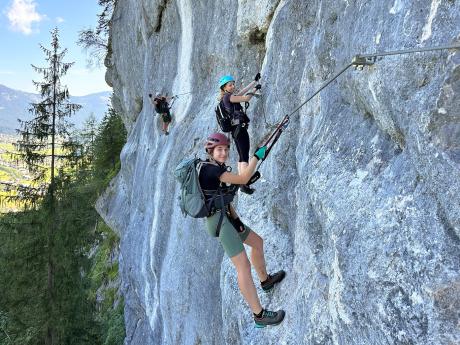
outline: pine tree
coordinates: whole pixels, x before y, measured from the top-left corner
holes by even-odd
[[[22,139],[17,142],[17,149],[22,153],[21,157],[26,163],[30,171],[35,174],[34,181],[39,188],[32,190],[30,194],[25,196],[35,201],[38,197],[32,193],[47,191],[53,199],[57,159],[72,159],[73,152],[68,150],[73,144],[70,138],[70,130],[71,126],[67,119],[82,107],[70,102],[68,88],[61,84],[61,79],[73,64],[62,61],[68,49],[60,50],[58,29],[56,27],[51,33],[52,37],[51,50],[39,45],[46,56],[48,67],[39,67],[32,65],[35,71],[43,75],[43,81],[33,81],[43,99],[37,103],[32,103],[29,111],[34,117],[29,121],[20,121],[21,127],[18,132]],[[57,148],[61,149],[58,154]],[[49,171],[50,177],[46,176]]]
[[[86,126],[82,133],[73,134],[77,138],[84,138],[81,147],[85,147],[78,164],[55,176],[55,229],[53,234],[54,305],[55,317],[51,320],[47,294],[47,264],[48,256],[47,237],[50,215],[46,201],[40,203],[37,209],[6,215],[0,219],[0,344],[19,345],[35,345],[44,344],[48,331],[48,323],[52,321],[55,337],[60,345],[122,345],[125,334],[123,319],[123,300],[118,294],[114,284],[117,279],[118,263],[110,258],[118,245],[118,238],[103,222],[94,209],[98,194],[119,169],[119,158],[121,149],[126,140],[126,132],[120,117],[114,110],[110,109],[99,126],[95,138],[93,125]],[[92,164],[88,163],[90,152],[94,154]]]
[[[46,249],[47,253],[47,285],[45,302],[46,326],[45,344],[50,345],[59,344],[58,333],[55,326],[59,318],[56,300],[55,279],[55,268],[57,260],[55,244],[56,230],[60,228],[59,220],[56,214],[56,172],[58,160],[66,159],[72,163],[75,159],[75,149],[70,136],[68,118],[76,112],[81,106],[70,102],[68,88],[61,84],[61,79],[73,64],[62,61],[68,49],[60,50],[58,28],[51,32],[52,40],[50,49],[40,46],[46,57],[48,67],[39,67],[32,65],[35,71],[43,75],[43,81],[34,82],[42,98],[41,102],[31,104],[30,111],[34,117],[28,121],[21,121],[21,128],[18,132],[22,138],[16,144],[30,171],[35,174],[34,179],[36,188],[32,188],[22,195],[25,201],[30,200],[34,203],[42,199],[42,208],[46,215],[44,227],[47,231]]]
[[[94,149],[95,159],[93,163],[94,169],[96,176],[102,179],[109,179],[113,178],[114,173],[118,171],[120,160],[119,156],[122,148],[126,140],[127,133],[121,118],[115,111],[113,108],[110,107],[101,122],[99,129],[98,135],[95,141],[95,145]]]
[[[44,81],[36,84],[42,92],[43,100],[31,106],[35,121],[24,122],[20,132],[22,139],[18,144],[22,149],[22,156],[35,174],[35,188],[23,187],[25,196],[36,200],[36,207],[0,218],[0,344],[23,345],[55,344],[64,345],[81,345],[122,344],[125,335],[123,321],[123,300],[116,297],[116,288],[100,289],[115,279],[118,271],[118,264],[110,261],[107,257],[117,245],[116,237],[103,223],[94,208],[98,193],[118,171],[120,151],[126,140],[126,132],[121,119],[113,109],[109,109],[102,122],[96,129],[96,123],[91,118],[87,121],[83,132],[70,134],[70,128],[64,121],[79,107],[68,102],[68,90],[60,84],[60,78],[72,64],[63,65],[62,59],[65,51],[59,51],[58,34],[56,29],[52,34],[52,50],[45,50],[50,68],[36,68],[44,77]],[[102,303],[95,298],[101,293],[104,299]],[[103,253],[93,256],[94,251]]]
[[[43,315],[46,308],[44,295],[46,290],[46,256],[43,250],[46,243],[46,231],[42,227],[44,215],[36,209],[20,212],[1,215],[0,221],[0,344],[23,345],[36,345],[43,344],[44,334],[44,319]]]
[[[99,0],[98,3],[102,7],[102,11],[98,16],[98,22],[95,29],[89,28],[83,30],[79,32],[79,37],[77,44],[90,52],[89,56],[88,65],[100,65],[103,60],[111,55],[109,30],[115,5],[117,0]]]
[[[97,134],[97,130],[98,124],[94,113],[91,113],[89,117],[85,121],[83,124],[83,128],[79,136],[79,141],[82,146],[82,153],[87,159],[89,164],[91,164],[94,158],[94,147],[95,141]]]

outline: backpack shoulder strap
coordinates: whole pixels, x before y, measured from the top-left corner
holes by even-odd
[[[217,164],[213,162],[204,161],[200,159],[198,159],[199,161],[200,162],[196,163],[196,168],[198,176],[199,175],[204,165],[213,165],[217,166]]]
[[[207,162],[200,160],[199,161],[196,165],[196,168],[195,166],[198,175],[198,177],[200,173],[202,168]]]
[[[220,108],[221,113],[223,113],[222,109],[227,113],[232,116],[234,116],[233,115],[235,111],[235,107],[234,103],[230,102],[230,100],[229,99],[230,105],[231,106],[228,110],[225,106],[224,102],[224,98],[227,94],[223,96],[218,105]],[[228,96],[231,97],[231,96],[232,95]]]
[[[216,227],[216,237],[219,237],[222,224],[224,216],[225,209],[223,196],[222,193],[221,187],[219,185],[218,189],[218,193],[221,204],[221,209],[218,223]]]
[[[216,112],[218,111],[220,113],[221,117],[223,117],[227,114],[232,114],[228,112],[227,109],[224,104],[223,99],[221,100],[220,100],[216,107]],[[230,111],[233,112],[233,109]]]

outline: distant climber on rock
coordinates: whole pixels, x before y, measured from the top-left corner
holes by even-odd
[[[157,93],[155,97],[153,98],[152,99],[152,94],[149,94],[149,98],[157,113],[161,115],[162,123],[162,130],[165,135],[169,135],[168,128],[168,127],[172,120],[172,117],[170,113],[170,107],[168,102],[173,98],[169,97],[166,96],[160,94],[162,93]]]
[[[206,161],[199,170],[199,183],[207,201],[211,206],[211,210],[206,219],[207,230],[210,235],[218,238],[224,250],[236,268],[239,288],[252,311],[255,324],[259,329],[268,325],[277,325],[283,321],[285,314],[284,310],[272,311],[265,310],[261,305],[251,274],[251,263],[256,271],[261,283],[261,288],[266,292],[270,291],[275,285],[283,280],[286,273],[282,270],[271,275],[267,273],[264,255],[263,240],[248,226],[242,222],[231,203],[235,190],[234,185],[245,185],[253,174],[258,161],[265,158],[266,146],[258,148],[247,164],[241,166],[238,174],[231,173],[225,163],[229,156],[230,140],[222,133],[213,133],[207,139],[205,146],[208,157]],[[251,262],[248,259],[243,243],[251,247]]]
[[[250,121],[243,106],[239,103],[245,102],[245,108],[247,108],[251,99],[262,86],[258,83],[260,79],[260,73],[257,73],[255,79],[249,84],[241,90],[235,93],[235,79],[230,75],[226,75],[219,79],[219,84],[220,92],[219,99],[219,103],[216,109],[216,116],[222,131],[231,133],[233,139],[239,155],[238,170],[239,172],[248,166],[249,158],[250,141],[247,128]],[[240,189],[247,194],[252,194],[255,190],[244,184]]]

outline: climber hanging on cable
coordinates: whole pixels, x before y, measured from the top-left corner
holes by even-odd
[[[235,93],[235,81],[233,77],[229,75],[223,76],[219,81],[220,94],[219,97],[219,103],[216,109],[216,115],[219,125],[224,132],[231,132],[232,137],[239,155],[238,170],[239,172],[248,166],[249,158],[250,141],[247,129],[250,121],[246,113],[247,108],[251,99],[262,86],[258,83],[260,79],[260,73],[257,73],[255,79],[249,84],[241,90]],[[240,190],[248,194],[252,194],[255,190],[246,185],[241,185]],[[245,110],[240,103],[245,102]]]
[[[156,112],[161,115],[162,125],[162,130],[165,135],[169,135],[168,128],[172,120],[172,117],[170,111],[171,105],[170,107],[169,102],[174,98],[165,96],[158,92],[153,99],[151,94],[149,94],[149,98]]]
[[[271,275],[267,273],[264,255],[263,242],[262,238],[249,227],[242,222],[231,203],[233,198],[227,198],[235,190],[233,185],[245,185],[253,174],[258,161],[265,159],[266,147],[260,147],[246,165],[241,167],[238,174],[231,173],[225,163],[229,156],[230,140],[222,133],[213,133],[207,139],[205,146],[208,157],[199,170],[199,183],[206,198],[213,205],[206,219],[207,230],[210,235],[218,238],[225,252],[230,258],[236,269],[239,288],[243,296],[253,312],[256,327],[260,328],[269,325],[276,325],[282,322],[285,314],[282,309],[276,312],[265,310],[261,305],[251,274],[251,263],[255,269],[260,280],[262,289],[267,292],[284,279],[286,273],[282,270]],[[243,243],[251,247],[251,262],[249,262]]]

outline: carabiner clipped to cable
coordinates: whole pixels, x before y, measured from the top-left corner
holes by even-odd
[[[260,162],[258,168],[259,169],[267,157],[273,147],[280,137],[283,131],[287,129],[288,125],[289,125],[290,119],[289,115],[285,115],[281,121],[277,125],[275,129],[265,141],[262,146],[267,146],[266,154],[264,158]],[[261,176],[258,169],[251,177],[247,184],[249,186],[256,182]]]
[[[286,115],[283,119],[281,123],[285,131],[285,128],[286,130],[290,122],[290,118],[289,115]]]

